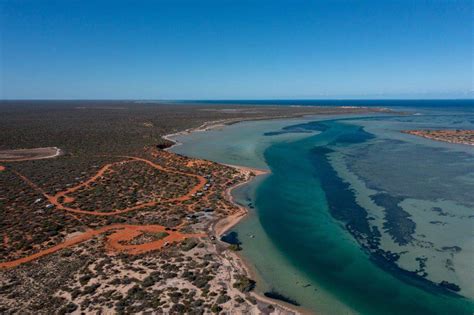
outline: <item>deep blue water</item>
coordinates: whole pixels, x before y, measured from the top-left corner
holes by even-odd
[[[445,108],[451,110],[474,110],[474,99],[461,99],[439,100],[388,100],[384,99],[378,100],[374,99],[364,100],[360,99],[350,100],[310,100],[306,99],[302,100],[294,99],[284,100],[278,99],[274,100],[271,99],[267,100],[204,100],[178,101],[184,103],[207,104],[218,104],[253,105],[282,105],[319,106],[370,106],[393,107],[420,108]]]

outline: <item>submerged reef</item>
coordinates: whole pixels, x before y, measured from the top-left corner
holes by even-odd
[[[295,306],[299,306],[300,304],[296,301],[277,292],[273,290],[272,291],[266,292],[263,294],[267,297],[273,299],[279,300],[290,304]]]
[[[427,274],[425,270],[426,259],[418,258],[419,269],[415,271],[404,270],[397,263],[401,254],[383,249],[380,244],[381,232],[377,227],[370,224],[372,219],[366,209],[357,203],[355,193],[348,183],[341,178],[331,164],[330,157],[340,146],[363,143],[376,137],[365,131],[363,127],[353,126],[347,129],[341,128],[337,121],[327,121],[323,122],[316,122],[285,127],[278,131],[264,134],[268,136],[293,132],[299,133],[316,131],[335,133],[333,139],[327,144],[313,147],[309,152],[310,159],[315,168],[315,175],[320,181],[326,196],[330,214],[339,221],[343,222],[346,229],[357,241],[360,245],[370,256],[371,260],[384,269],[417,286],[434,291],[447,293],[460,291],[457,285],[444,281],[440,283],[435,283],[426,278]],[[416,229],[416,223],[411,219],[411,215],[400,206],[405,197],[391,195],[376,188],[379,192],[371,197],[372,201],[385,210],[383,229],[399,246],[405,246],[415,241],[414,236]]]
[[[401,197],[395,197],[385,193],[379,193],[371,197],[371,198],[375,203],[385,209],[385,221],[383,225],[385,231],[390,234],[393,240],[401,246],[409,244],[413,239],[413,235],[415,232],[416,224],[410,219],[411,215],[398,205],[404,199]]]

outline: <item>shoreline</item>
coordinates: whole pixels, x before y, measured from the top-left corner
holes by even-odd
[[[194,132],[208,131],[209,130],[214,129],[220,126],[225,126],[226,124],[224,121],[220,120],[214,120],[216,121],[211,121],[205,122],[199,126],[197,127],[190,128],[180,131],[177,132],[164,135],[162,138],[169,141],[174,143],[171,145],[163,150],[168,151],[174,147],[181,145],[182,145],[182,143],[175,139],[173,139],[174,137],[184,135],[188,135]]]
[[[265,170],[231,164],[217,163],[219,164],[234,168],[242,172],[247,176],[246,180],[228,188],[225,191],[224,197],[236,207],[239,209],[237,212],[219,219],[211,223],[208,230],[215,236],[218,242],[223,243],[219,238],[236,225],[248,215],[249,211],[246,207],[237,203],[232,195],[232,191],[237,188],[247,184],[259,177],[271,174],[270,170]],[[167,140],[173,142],[173,145],[164,149],[166,152],[175,147],[183,144],[172,137],[183,135],[188,135],[194,132],[202,132],[247,120],[243,119],[238,121],[226,122],[220,120],[216,121],[209,121],[204,123],[198,127],[185,129],[187,130],[161,136]],[[269,298],[258,292],[252,291],[248,293],[257,300],[262,303],[275,305],[282,312],[288,314],[303,315],[316,314],[299,306],[295,306],[278,300]],[[255,273],[251,267],[249,262],[241,255],[236,252],[226,250],[218,254],[230,264],[234,261],[244,270],[247,276],[254,277]],[[286,117],[289,118],[298,118],[296,117]],[[266,120],[264,118],[257,120]]]
[[[234,205],[239,208],[239,211],[229,216],[222,218],[211,225],[211,230],[219,242],[223,242],[219,240],[224,234],[235,226],[249,214],[249,209],[237,203],[232,195],[232,191],[237,188],[248,184],[253,181],[258,177],[267,175],[272,173],[269,171],[263,171],[261,170],[233,165],[223,164],[238,169],[245,172],[252,172],[256,175],[250,175],[247,180],[231,187],[226,190],[225,197]],[[260,302],[261,302],[275,305],[283,311],[289,314],[304,315],[315,314],[308,310],[274,299],[268,298],[261,293],[254,291],[248,293]],[[220,255],[225,259],[227,254],[244,269],[247,275],[251,278],[255,278],[256,272],[251,266],[249,261],[242,255],[237,252],[229,251],[227,250]],[[224,226],[218,228],[217,226],[224,222]]]
[[[169,141],[174,143],[163,150],[168,151],[174,147],[181,145],[183,144],[173,137],[184,135],[190,135],[190,133],[207,131],[246,121],[272,120],[275,119],[282,119],[289,118],[287,119],[302,117],[308,115],[307,114],[296,116],[267,116],[247,118],[233,118],[207,121],[203,123],[197,127],[188,128],[184,130],[162,136],[162,138]],[[239,165],[234,167],[240,167]]]
[[[168,151],[174,147],[181,145],[183,144],[173,137],[184,135],[188,135],[195,132],[207,131],[221,127],[223,127],[241,122],[248,121],[279,120],[277,119],[295,119],[307,116],[319,116],[322,114],[320,113],[300,113],[291,115],[269,116],[243,117],[222,119],[206,121],[197,127],[193,127],[161,136],[160,137],[173,143],[172,145],[163,149],[163,150]],[[396,112],[391,109],[382,107],[376,107],[372,108],[365,106],[336,106],[333,108],[339,108],[343,110],[360,109],[364,109],[368,112],[387,114],[391,114],[395,113],[406,114],[405,112]],[[324,115],[351,114],[350,111],[346,113],[344,111],[340,113],[321,113]],[[291,105],[289,106],[299,107],[295,105]]]
[[[229,216],[222,218],[211,224],[210,229],[211,231],[219,242],[223,243],[220,239],[224,234],[235,226],[249,214],[249,209],[237,203],[232,195],[232,191],[253,181],[258,177],[270,174],[272,172],[248,167],[226,164],[222,164],[239,170],[248,176],[247,180],[226,189],[225,194],[226,199],[240,210]],[[312,312],[305,310],[300,307],[274,299],[269,298],[258,292],[252,291],[248,293],[260,302],[275,305],[283,311],[289,314],[304,315],[313,314]],[[232,260],[236,261],[243,270],[245,270],[247,276],[254,278],[256,272],[250,265],[246,258],[237,252],[227,250],[220,254],[223,259],[229,259],[225,256],[230,256]],[[255,175],[251,175],[252,172]]]
[[[223,164],[224,165],[235,168],[247,176],[247,180],[243,182],[237,184],[226,189],[225,194],[225,198],[240,210],[235,213],[222,219],[221,219],[214,223],[212,227],[212,230],[217,238],[219,238],[234,226],[240,221],[247,215],[249,211],[246,207],[241,205],[237,203],[232,195],[232,191],[251,182],[257,178],[257,177],[266,175],[272,173],[269,171],[261,170],[252,168],[233,165]],[[223,224],[225,226],[218,226]]]
[[[236,225],[249,214],[249,209],[237,203],[232,196],[232,191],[237,188],[247,184],[259,176],[263,176],[272,173],[268,170],[265,170],[242,166],[215,162],[221,165],[232,167],[246,174],[248,176],[246,180],[226,189],[224,196],[230,202],[239,209],[237,212],[219,219],[211,223],[208,228],[218,242],[223,243],[220,239],[222,235]],[[307,116],[318,116],[318,114],[301,114],[297,115],[277,116],[264,116],[248,118],[234,118],[210,121],[205,122],[199,126],[164,135],[162,138],[173,143],[172,145],[162,150],[168,151],[177,146],[183,144],[174,138],[183,135],[189,135],[194,132],[200,132],[207,131],[246,121],[257,121],[281,119],[295,119]],[[317,312],[298,306],[292,305],[283,301],[269,298],[263,295],[263,292],[258,292],[252,291],[248,293],[261,303],[274,305],[278,312],[275,314],[293,314],[302,315],[317,314]],[[245,257],[236,252],[226,250],[221,253],[218,250],[217,254],[231,265],[233,265],[233,261],[237,262],[238,266],[234,268],[239,270],[239,267],[245,271],[246,275],[252,278],[259,278],[257,272],[251,266]],[[390,110],[381,108],[380,112],[385,113],[394,113]],[[253,176],[249,175],[253,172]]]

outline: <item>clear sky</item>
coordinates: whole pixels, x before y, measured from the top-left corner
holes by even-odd
[[[0,98],[20,99],[194,99],[337,98],[473,98],[473,1],[441,1],[294,1],[225,1],[146,1],[0,0]]]

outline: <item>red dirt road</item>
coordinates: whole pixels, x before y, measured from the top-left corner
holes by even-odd
[[[112,216],[136,210],[155,205],[162,202],[182,202],[191,199],[195,193],[202,189],[206,183],[206,179],[199,175],[165,168],[157,164],[145,159],[136,157],[124,156],[127,160],[107,164],[100,169],[96,174],[87,180],[73,187],[68,188],[53,195],[49,195],[40,187],[23,175],[14,170],[11,170],[33,188],[43,194],[46,199],[58,209],[73,213],[101,216]],[[73,198],[66,195],[76,191],[85,186],[89,185],[103,176],[105,172],[115,165],[129,162],[143,162],[160,171],[193,177],[198,179],[198,183],[182,196],[165,200],[149,202],[123,209],[119,209],[107,212],[93,211],[89,211],[77,208],[67,207],[58,200],[62,197],[65,203],[73,202]],[[165,226],[157,225],[141,225],[113,224],[94,230],[90,229],[83,233],[54,246],[31,255],[14,260],[0,263],[0,268],[8,268],[15,267],[21,264],[26,263],[68,247],[81,243],[106,232],[112,231],[114,232],[106,237],[106,249],[113,252],[125,252],[131,254],[139,254],[155,250],[161,249],[164,245],[182,241],[187,238],[196,237],[205,237],[207,234],[199,233],[189,234],[171,230],[166,230]],[[168,235],[162,239],[142,244],[126,244],[144,233],[155,233],[167,231]],[[5,169],[2,165],[0,171]],[[8,236],[4,240],[8,240]]]
[[[35,189],[41,192],[48,201],[59,209],[75,213],[102,216],[111,216],[125,213],[156,205],[165,202],[181,202],[191,199],[194,194],[203,188],[206,183],[206,179],[199,175],[164,168],[161,166],[145,159],[134,157],[125,157],[131,159],[118,162],[107,164],[100,169],[96,174],[87,180],[73,187],[71,187],[54,195],[50,195],[27,178],[19,173],[15,172],[22,179]],[[152,201],[144,203],[131,207],[106,212],[98,211],[92,211],[69,207],[60,202],[59,199],[63,196],[66,203],[72,201],[72,198],[68,197],[67,195],[76,191],[85,186],[89,186],[89,185],[103,176],[105,172],[113,166],[122,163],[129,163],[132,162],[144,162],[152,167],[161,171],[183,175],[197,178],[199,182],[184,195],[179,197],[166,199],[159,201]]]
[[[106,248],[111,251],[116,252],[125,252],[131,254],[139,254],[160,249],[167,243],[180,242],[187,238],[196,237],[203,237],[207,235],[203,234],[188,234],[170,230],[166,231],[164,226],[156,225],[136,225],[115,224],[107,226],[94,230],[89,230],[60,244],[25,257],[10,261],[0,263],[0,268],[11,268],[37,259],[46,255],[54,253],[60,250],[86,241],[92,238],[109,231],[114,231],[112,234],[106,237]],[[128,242],[146,232],[156,233],[165,231],[170,235],[162,239],[148,243],[135,245],[127,244],[121,244],[121,242]]]

